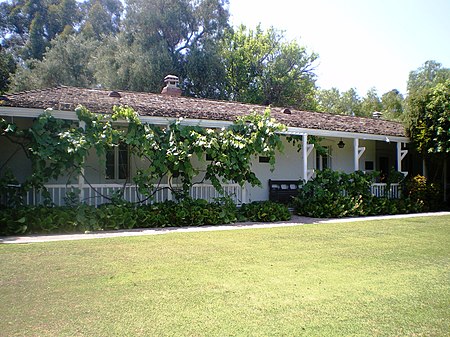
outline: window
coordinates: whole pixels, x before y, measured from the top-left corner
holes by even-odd
[[[259,163],[268,163],[270,162],[270,158],[265,156],[260,156],[259,159]]]
[[[115,179],[113,180],[121,179],[125,180],[130,177],[129,152],[128,145],[121,143],[120,145],[109,148],[106,154],[106,179]]]
[[[365,170],[368,171],[373,171],[374,169],[374,162],[372,161],[365,161]]]
[[[316,169],[318,170],[331,169],[331,147],[327,146],[322,146],[325,150],[325,154],[320,154],[317,150],[316,153]]]

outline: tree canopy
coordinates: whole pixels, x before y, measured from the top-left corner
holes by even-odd
[[[140,0],[90,0],[80,1],[20,0],[3,2],[0,7],[1,17],[5,19],[0,25],[0,32],[5,55],[14,61],[18,71],[13,75],[14,67],[5,75],[4,88],[9,84],[12,90],[24,90],[59,85],[72,85],[84,87],[104,87],[109,89],[160,92],[163,78],[168,74],[178,75],[185,95],[206,98],[212,98],[278,106],[290,106],[302,109],[315,109],[315,84],[314,63],[318,56],[309,52],[296,41],[285,40],[284,33],[273,28],[264,31],[259,25],[254,29],[229,27],[228,0],[174,0],[169,2],[161,0],[148,1]]]
[[[450,69],[442,67],[442,65],[434,61],[427,61],[423,66],[410,73],[408,84],[407,111],[408,117],[407,121],[409,133],[419,152],[423,154],[432,153],[450,153]]]

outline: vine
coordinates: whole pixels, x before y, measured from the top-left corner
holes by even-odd
[[[257,155],[268,156],[273,169],[276,151],[282,149],[280,132],[286,129],[285,125],[275,122],[268,109],[262,114],[253,113],[239,118],[227,128],[214,129],[183,125],[182,118],[164,127],[142,123],[137,114],[132,108],[124,106],[115,106],[112,115],[94,114],[84,107],[80,106],[75,110],[79,121],[69,121],[56,118],[49,109],[36,119],[31,128],[22,131],[13,123],[7,123],[4,119],[0,119],[1,135],[17,143],[20,143],[27,156],[31,160],[33,173],[21,186],[19,193],[35,188],[45,191],[44,184],[51,179],[56,179],[66,174],[70,176],[83,174],[83,166],[89,153],[94,150],[103,163],[107,149],[124,143],[128,145],[130,153],[144,160],[145,166],[137,169],[133,181],[138,187],[138,191],[150,199],[159,187],[163,177],[176,177],[181,186],[181,191],[172,189],[182,198],[186,196],[193,183],[193,179],[201,173],[199,167],[194,167],[192,158],[196,157],[206,165],[202,181],[209,180],[218,191],[222,191],[221,182],[232,181],[241,185],[247,182],[254,186],[261,183],[251,169],[252,158]],[[0,188],[6,189],[16,179],[7,173],[0,180]],[[204,154],[212,158],[212,161],[204,162]]]

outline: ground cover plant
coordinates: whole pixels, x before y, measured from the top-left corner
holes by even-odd
[[[301,336],[449,336],[450,320],[448,313],[450,264],[450,216],[429,217],[332,224],[308,225],[293,227],[195,233],[179,233],[142,237],[45,243],[24,245],[0,245],[0,286],[2,299],[0,303],[0,332],[7,336]]]
[[[220,198],[211,203],[201,199],[193,200],[188,197],[178,202],[170,201],[148,205],[138,205],[122,201],[115,204],[105,204],[97,207],[79,204],[68,207],[26,206],[0,209],[0,235],[38,234],[59,233],[72,233],[90,231],[112,230],[142,228],[153,228],[216,225],[228,224],[234,222],[250,221],[267,222],[289,220],[291,216],[287,206],[268,201],[256,202],[244,204],[239,209],[230,198]]]

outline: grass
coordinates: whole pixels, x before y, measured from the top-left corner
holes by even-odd
[[[450,216],[435,217],[303,226],[282,228],[171,234],[154,236],[45,243],[26,245],[0,245],[0,336],[348,336],[450,336]]]

